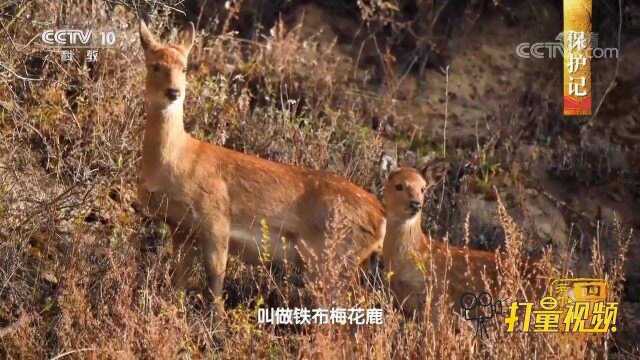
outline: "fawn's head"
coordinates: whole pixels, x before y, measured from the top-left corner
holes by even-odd
[[[416,170],[412,168],[402,167],[392,170],[390,173],[383,192],[383,203],[386,209],[387,217],[399,220],[406,221],[418,215],[421,211],[427,189],[427,182],[423,176]]]
[[[173,44],[163,44],[151,33],[144,22],[140,20],[140,27],[139,31],[142,46],[144,50],[146,69],[147,67],[146,84],[146,97],[149,102],[155,104],[162,106],[167,106],[175,102],[183,101],[186,89],[186,80],[187,58],[193,44],[195,32],[193,24],[189,23],[185,30],[181,31],[179,43]]]

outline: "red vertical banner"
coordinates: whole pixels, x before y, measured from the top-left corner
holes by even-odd
[[[563,75],[563,113],[570,116],[583,115],[592,115],[591,63],[592,48],[591,37],[592,0],[564,0],[563,7],[564,24],[563,35]]]

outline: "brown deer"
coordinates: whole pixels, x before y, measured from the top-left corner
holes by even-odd
[[[400,167],[391,170],[384,188],[383,201],[387,218],[387,227],[382,254],[385,271],[388,272],[389,286],[399,306],[408,314],[424,309],[427,289],[429,284],[436,295],[443,292],[443,280],[431,278],[435,274],[441,277],[446,271],[448,282],[446,297],[450,303],[457,302],[465,292],[481,292],[485,287],[481,274],[485,270],[489,279],[495,279],[496,275],[495,253],[451,246],[439,241],[433,240],[422,231],[421,223],[423,202],[428,185],[423,174],[412,168]],[[437,301],[437,295],[432,298]]]
[[[337,175],[274,162],[200,141],[184,131],[183,111],[187,80],[187,59],[194,42],[195,31],[192,23],[181,35],[181,41],[176,44],[164,44],[154,37],[144,22],[140,22],[139,32],[147,69],[145,98],[146,122],[143,141],[139,192],[140,200],[153,209],[162,209],[164,218],[172,229],[174,249],[185,248],[186,254],[174,273],[174,282],[178,288],[185,285],[196,246],[201,251],[207,275],[208,289],[218,310],[223,310],[221,299],[228,255],[230,251],[251,264],[260,261],[262,223],[268,224],[271,242],[270,254],[273,259],[290,259],[312,268],[315,262],[321,261],[326,238],[336,209],[340,207],[351,233],[340,243],[340,254],[349,253],[354,263],[361,263],[383,242],[386,223],[382,206],[374,196],[346,179]]]

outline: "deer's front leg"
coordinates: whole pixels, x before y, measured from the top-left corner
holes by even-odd
[[[202,244],[201,244],[207,278],[209,295],[212,297],[213,303],[217,311],[224,312],[224,302],[222,294],[229,248],[230,230],[230,219],[225,216],[215,216],[209,221],[207,221],[207,225],[201,238]]]

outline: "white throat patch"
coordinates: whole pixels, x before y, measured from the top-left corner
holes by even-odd
[[[165,115],[170,115],[176,112],[181,110],[183,105],[183,100],[179,97],[178,99],[167,104],[166,107],[161,110],[162,114]]]

